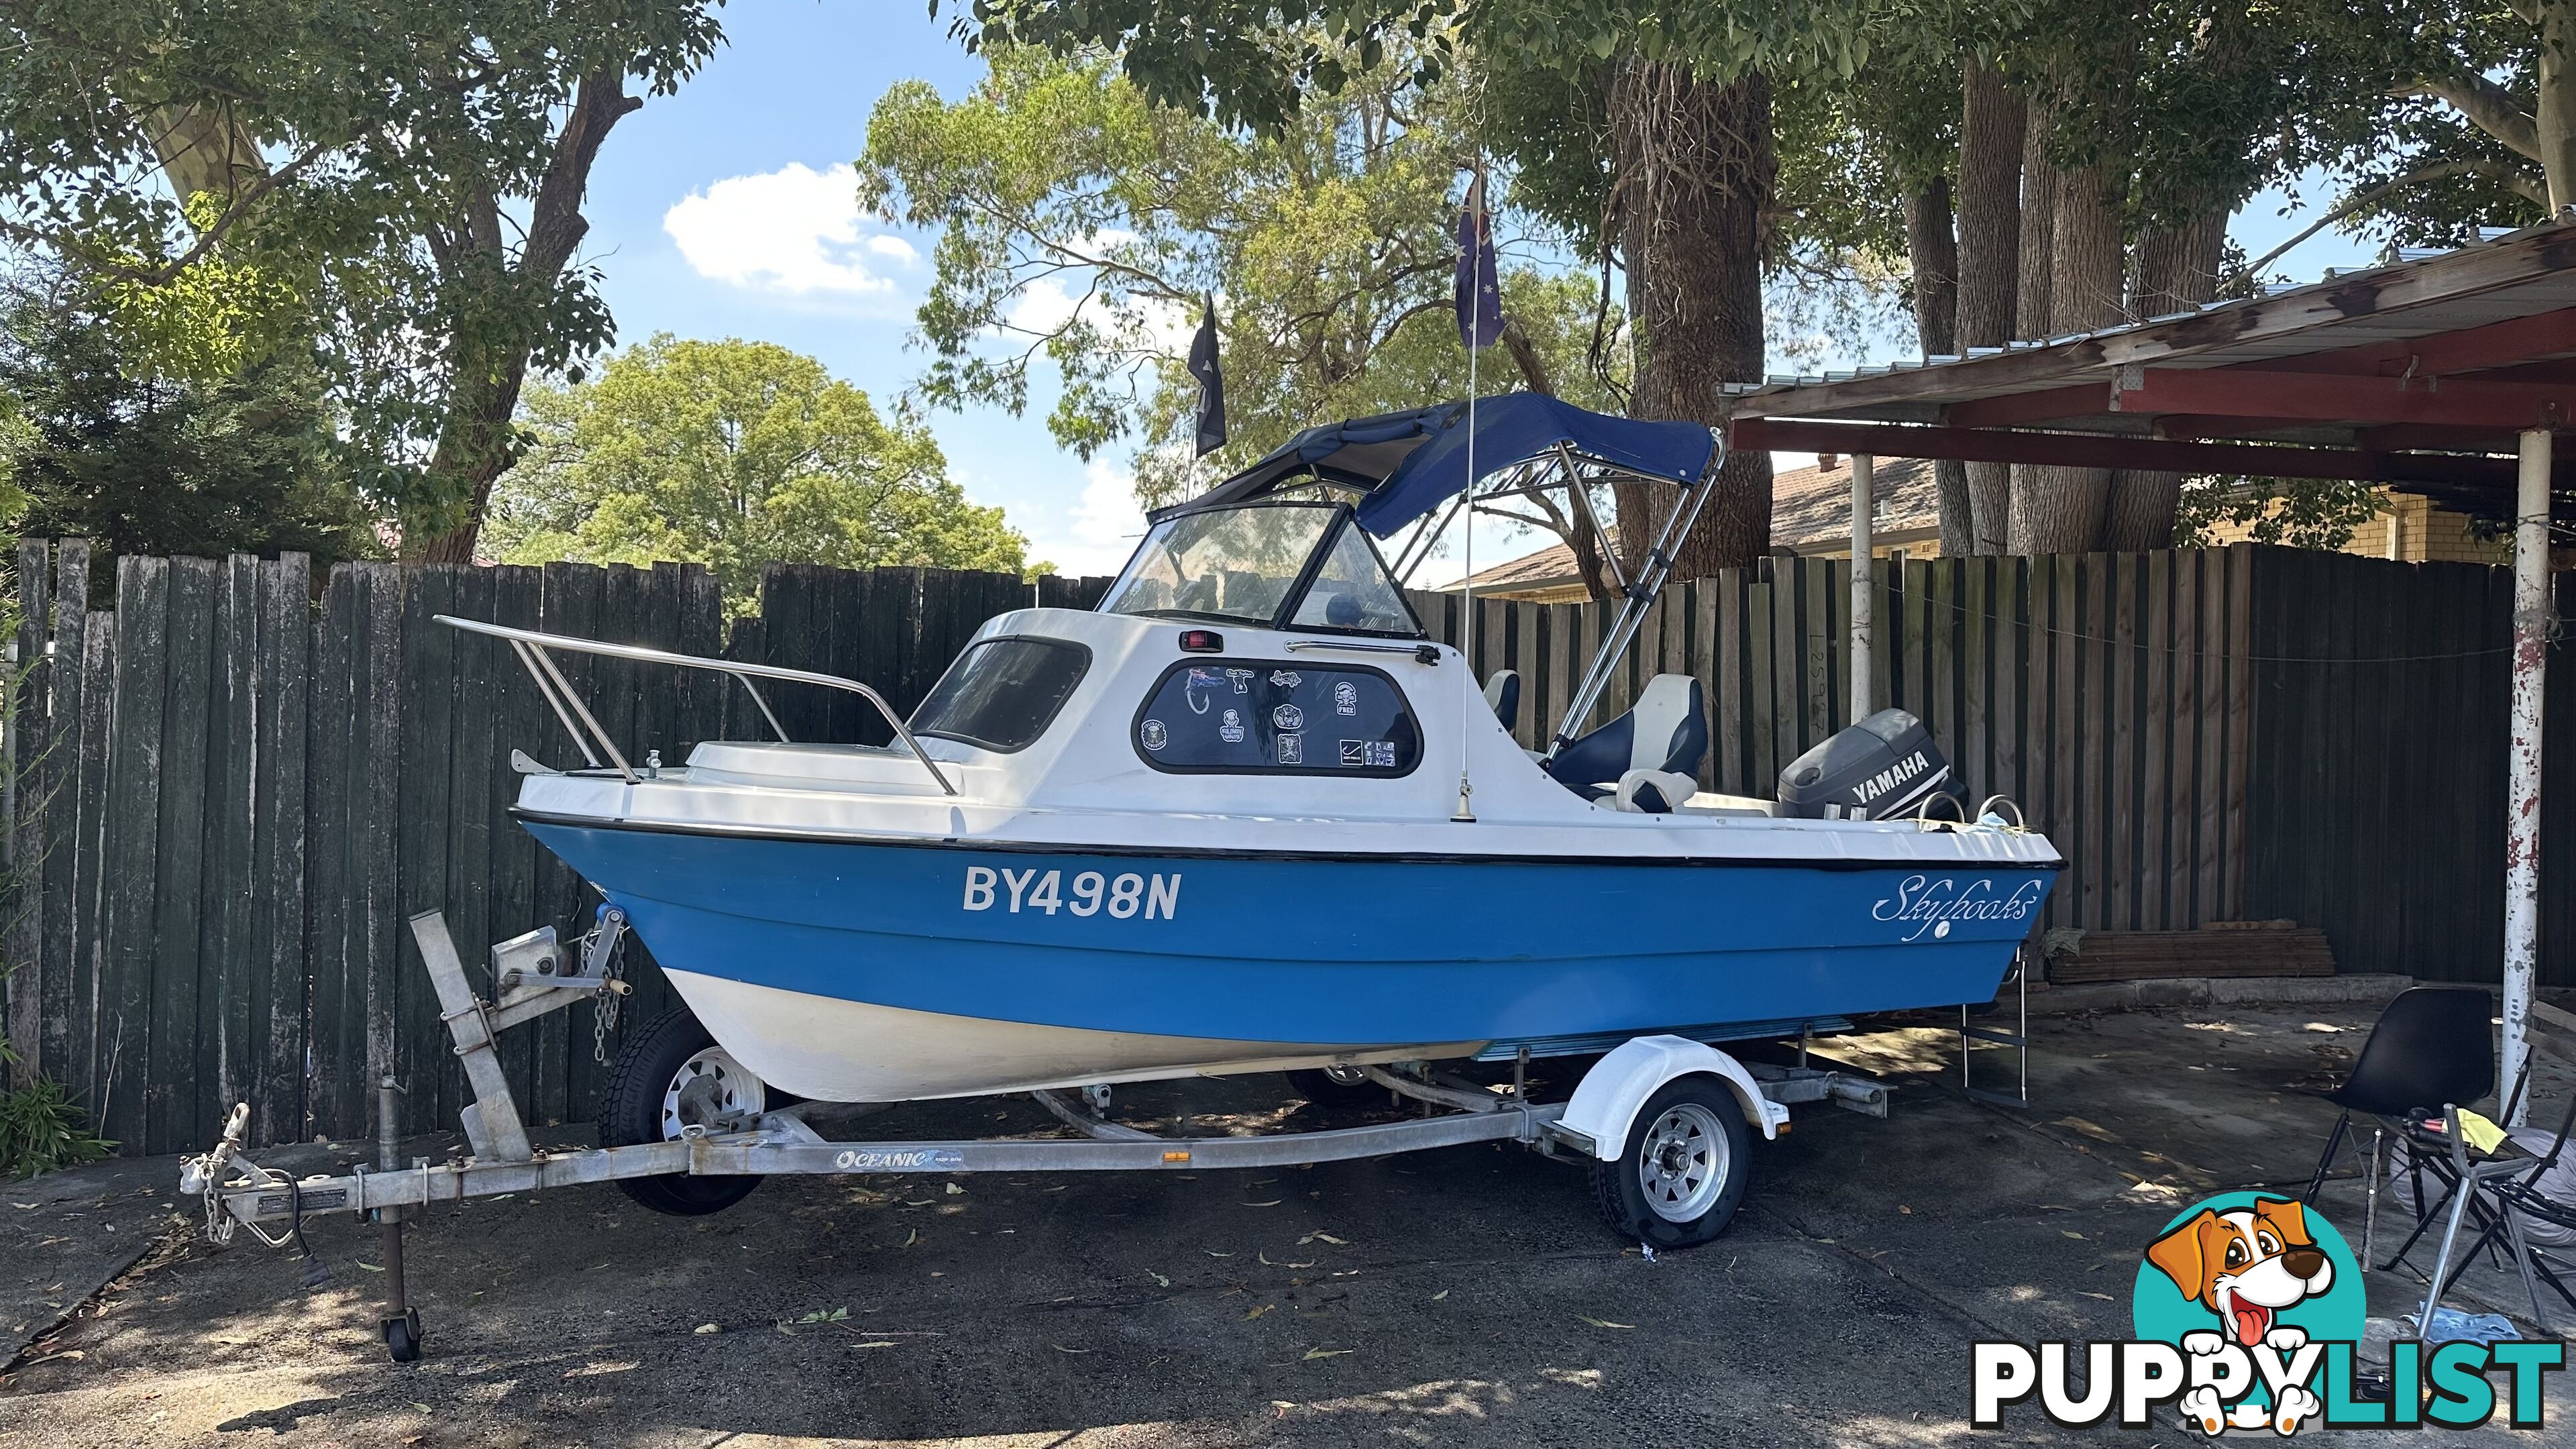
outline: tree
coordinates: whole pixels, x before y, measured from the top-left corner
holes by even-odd
[[[0,476],[8,480],[6,525],[31,536],[89,538],[103,555],[307,552],[320,564],[379,554],[372,518],[357,495],[318,370],[309,357],[278,351],[229,378],[209,382],[157,374],[125,350],[102,320],[44,295],[18,291],[0,314],[0,411],[16,421],[0,428]],[[100,567],[91,574],[101,604],[113,597],[115,571]]]
[[[1459,166],[1475,152],[1448,86],[1413,87],[1410,52],[1399,46],[1371,65],[1348,55],[1343,86],[1264,135],[1153,104],[1104,57],[987,46],[988,79],[954,104],[923,82],[896,86],[877,102],[859,169],[863,202],[893,220],[939,229],[933,284],[917,315],[916,339],[932,357],[918,390],[931,405],[1026,407],[1034,370],[1052,369],[1061,390],[1048,425],[1060,443],[1086,459],[1115,442],[1134,440],[1141,495],[1161,504],[1256,458],[1314,419],[1390,411],[1462,395],[1469,367],[1450,312]],[[1505,272],[1506,356],[1485,358],[1477,386],[1489,392],[1520,385],[1606,408],[1622,365],[1589,366],[1596,331],[1615,355],[1619,313],[1600,314],[1589,278],[1515,264]],[[1198,390],[1181,363],[1203,297],[1217,298],[1231,423],[1227,446],[1194,463],[1188,445]],[[1598,550],[1576,511],[1536,497],[1526,520],[1573,543],[1588,577],[1599,578]],[[1530,250],[1506,206],[1504,252]]]
[[[0,184],[15,200],[6,235],[64,259],[95,284],[101,304],[133,314],[221,312],[173,295],[224,269],[262,303],[223,320],[259,347],[312,336],[371,493],[399,509],[409,555],[439,562],[469,558],[491,482],[512,460],[516,398],[529,370],[577,372],[612,334],[593,271],[579,263],[586,178],[609,129],[643,102],[626,85],[666,94],[701,63],[721,37],[707,0],[613,0],[572,8],[520,0],[469,0],[429,7],[378,0],[286,0],[258,6],[171,7],[134,0],[0,0]]]
[[[592,382],[530,389],[525,416],[538,441],[532,452],[498,481],[487,543],[506,562],[700,562],[715,570],[734,613],[755,607],[760,572],[771,562],[819,563],[851,568],[903,565],[1021,571],[1027,539],[1006,525],[1001,509],[968,504],[927,429],[901,415],[887,423],[862,391],[831,377],[816,360],[764,342],[678,340],[665,333],[612,358]]]
[[[1409,43],[1415,89],[1445,73],[1460,53],[1471,59],[1468,82],[1549,73],[1589,101],[1547,132],[1522,162],[1557,159],[1562,177],[1589,177],[1599,204],[1576,228],[1621,262],[1635,334],[1632,414],[1723,423],[1723,383],[1758,379],[1764,363],[1762,269],[1775,252],[1773,88],[1807,74],[1852,74],[1872,53],[1868,21],[1882,9],[1900,21],[1922,8],[1885,0],[1664,7],[1613,0],[1502,0],[1460,11],[1453,0],[1389,0],[1329,7],[1314,0],[1224,0],[1182,7],[1159,0],[983,0],[956,27],[974,45],[1029,43],[1072,54],[1095,46],[1117,53],[1125,72],[1154,101],[1270,132],[1284,126],[1306,100],[1338,91],[1350,75],[1342,56],[1356,52],[1366,67]],[[1743,453],[1727,460],[1715,504],[1676,552],[1680,577],[1748,561],[1767,550],[1770,492],[1767,456]],[[1621,489],[1620,530],[1632,547],[1651,534],[1670,505],[1662,490]],[[1878,29],[1882,48],[1904,43],[1904,23]]]

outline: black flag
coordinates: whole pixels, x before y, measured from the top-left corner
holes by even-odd
[[[1191,345],[1186,369],[1200,385],[1194,456],[1203,456],[1225,445],[1228,440],[1217,328],[1211,297],[1203,298],[1203,319]]]

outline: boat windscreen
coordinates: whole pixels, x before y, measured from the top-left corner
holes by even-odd
[[[1331,504],[1260,504],[1184,514],[1156,523],[1098,607],[1101,612],[1176,616],[1269,625],[1275,621],[1339,510]]]

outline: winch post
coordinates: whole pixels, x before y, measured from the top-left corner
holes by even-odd
[[[454,1042],[454,1049],[477,1099],[461,1112],[463,1128],[476,1155],[494,1161],[528,1161],[535,1155],[494,1047],[493,1026],[485,1006],[470,986],[441,912],[432,909],[410,917],[411,928],[438,996],[442,1015]]]

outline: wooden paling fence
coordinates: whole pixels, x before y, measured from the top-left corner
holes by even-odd
[[[841,674],[867,682],[909,711],[985,619],[1032,603],[1089,608],[1106,583],[914,569],[773,568],[752,614],[728,623],[714,578],[696,566],[336,567],[318,592],[304,560],[119,558],[111,610],[91,610],[88,548],[29,541],[17,560],[21,615],[5,806],[11,906],[0,927],[11,1037],[30,1072],[62,1079],[130,1152],[202,1145],[231,1101],[249,1100],[260,1141],[363,1133],[373,1069],[388,1064],[410,1090],[413,1122],[453,1122],[465,1098],[404,918],[441,907],[468,949],[544,924],[585,930],[597,898],[510,820],[513,746],[560,765],[573,749],[503,644],[431,624],[438,613]],[[2008,794],[2069,858],[2047,923],[2099,931],[2190,930],[2215,921],[2286,918],[2325,929],[2341,968],[2493,980],[2499,970],[2508,579],[2499,571],[2245,547],[2155,554],[1908,562],[1879,598],[1876,697],[1927,719],[1969,799]],[[1708,681],[1714,740],[1703,783],[1732,793],[1769,794],[1781,766],[1846,723],[1848,564],[1785,558],[1671,589],[1645,622],[1634,656],[1595,713],[1606,719],[1658,671]],[[625,751],[678,763],[697,740],[764,734],[743,695],[721,677],[575,655],[561,661]],[[1554,723],[1612,611],[1478,600],[1476,668],[1522,673],[1521,739],[1535,747]],[[586,1119],[612,1033],[581,1006],[503,1039],[514,1088],[534,1121]],[[2555,674],[2547,858],[2576,843],[2576,677]],[[871,710],[838,692],[787,688],[771,696],[796,739],[881,741]],[[2543,981],[2575,984],[2576,892],[2545,901]],[[640,948],[620,1026],[648,1020],[671,997]],[[1455,596],[1413,596],[1442,639],[1461,636]]]

